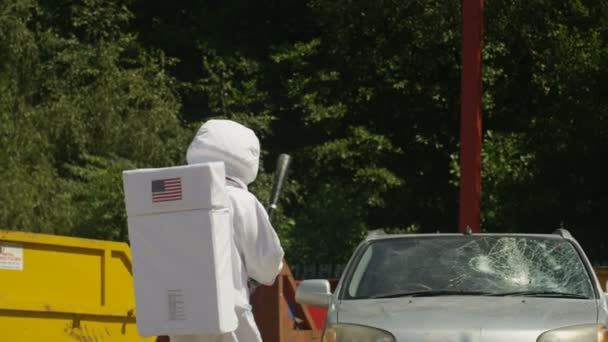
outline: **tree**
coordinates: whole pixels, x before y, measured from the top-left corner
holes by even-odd
[[[5,149],[0,159],[3,163],[2,174],[7,180],[0,187],[3,211],[0,217],[0,226],[15,229],[124,239],[124,219],[120,229],[116,220],[104,221],[103,216],[121,217],[124,208],[116,204],[105,209],[113,211],[99,216],[85,214],[100,208],[87,208],[77,200],[85,198],[92,206],[109,196],[114,200],[120,199],[121,189],[116,182],[121,175],[118,168],[100,170],[99,166],[157,166],[172,165],[184,159],[188,128],[184,128],[178,116],[179,102],[174,90],[174,79],[164,72],[169,60],[161,53],[142,49],[131,35],[122,30],[131,14],[120,2],[72,1],[59,11],[52,2],[20,1],[2,4],[2,53],[0,83],[4,94],[0,109],[3,124],[1,134]],[[92,231],[102,232],[109,230],[117,231],[96,235]],[[76,180],[81,180],[84,187],[74,186]],[[116,165],[111,161],[125,159]]]
[[[344,261],[368,230],[380,228],[395,232],[454,232],[457,228],[460,70],[460,8],[458,2],[332,1],[185,1],[18,0],[0,3],[0,144],[0,174],[7,180],[0,185],[0,225],[6,227],[125,240],[124,210],[120,205],[119,173],[121,168],[167,166],[183,163],[186,147],[200,123],[211,118],[230,118],[254,128],[261,139],[263,153],[260,177],[251,189],[267,204],[275,160],[281,152],[294,156],[289,182],[275,224],[290,258],[305,262]],[[604,216],[602,208],[608,204],[606,168],[602,162],[608,143],[608,110],[603,97],[608,69],[608,5],[605,1],[487,0],[484,45],[484,126],[482,208],[482,229],[490,231],[548,232],[562,225],[571,229],[595,258],[601,258]]]

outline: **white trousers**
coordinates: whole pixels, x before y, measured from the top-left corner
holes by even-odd
[[[237,309],[238,321],[238,328],[233,332],[219,335],[211,334],[189,335],[170,336],[170,342],[262,342],[262,339],[254,319],[253,313],[249,310],[245,310]]]

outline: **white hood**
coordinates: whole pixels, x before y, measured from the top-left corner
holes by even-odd
[[[228,177],[235,178],[247,184],[249,184],[255,180],[257,176],[259,165],[260,144],[258,139],[252,130],[242,125],[230,120],[210,120],[201,126],[189,147],[187,153],[187,160],[188,164],[204,163],[208,162],[221,161],[225,162],[226,174]]]
[[[582,324],[597,324],[597,302],[593,300],[550,298],[517,297],[469,296],[441,296],[439,297],[398,298],[367,300],[345,300],[341,302],[338,315],[339,323],[349,323],[369,326],[391,332],[398,341],[432,342],[436,341],[447,342],[535,342],[540,334],[551,329]]]

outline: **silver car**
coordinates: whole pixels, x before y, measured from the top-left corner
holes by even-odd
[[[322,341],[353,342],[363,341],[380,342],[428,342],[587,342],[608,341],[608,309],[605,295],[602,291],[591,265],[580,246],[567,231],[560,229],[553,234],[543,235],[519,234],[458,234],[378,235],[370,237],[359,245],[350,260],[333,295],[327,280],[304,280],[296,291],[296,301],[302,304],[327,307],[328,311]]]

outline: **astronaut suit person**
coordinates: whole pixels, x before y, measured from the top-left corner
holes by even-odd
[[[270,222],[266,210],[254,195],[248,191],[247,186],[255,180],[258,173],[260,149],[259,140],[251,129],[231,120],[209,120],[200,127],[187,151],[187,163],[192,164],[222,161],[225,165],[227,193],[230,204],[233,243],[231,252],[234,289],[235,312],[238,318],[238,327],[234,332],[218,335],[190,335],[170,336],[170,342],[258,342],[262,340],[251,310],[249,298],[248,278],[252,279],[263,285],[272,285],[283,265],[282,261],[284,253],[277,235]]]

